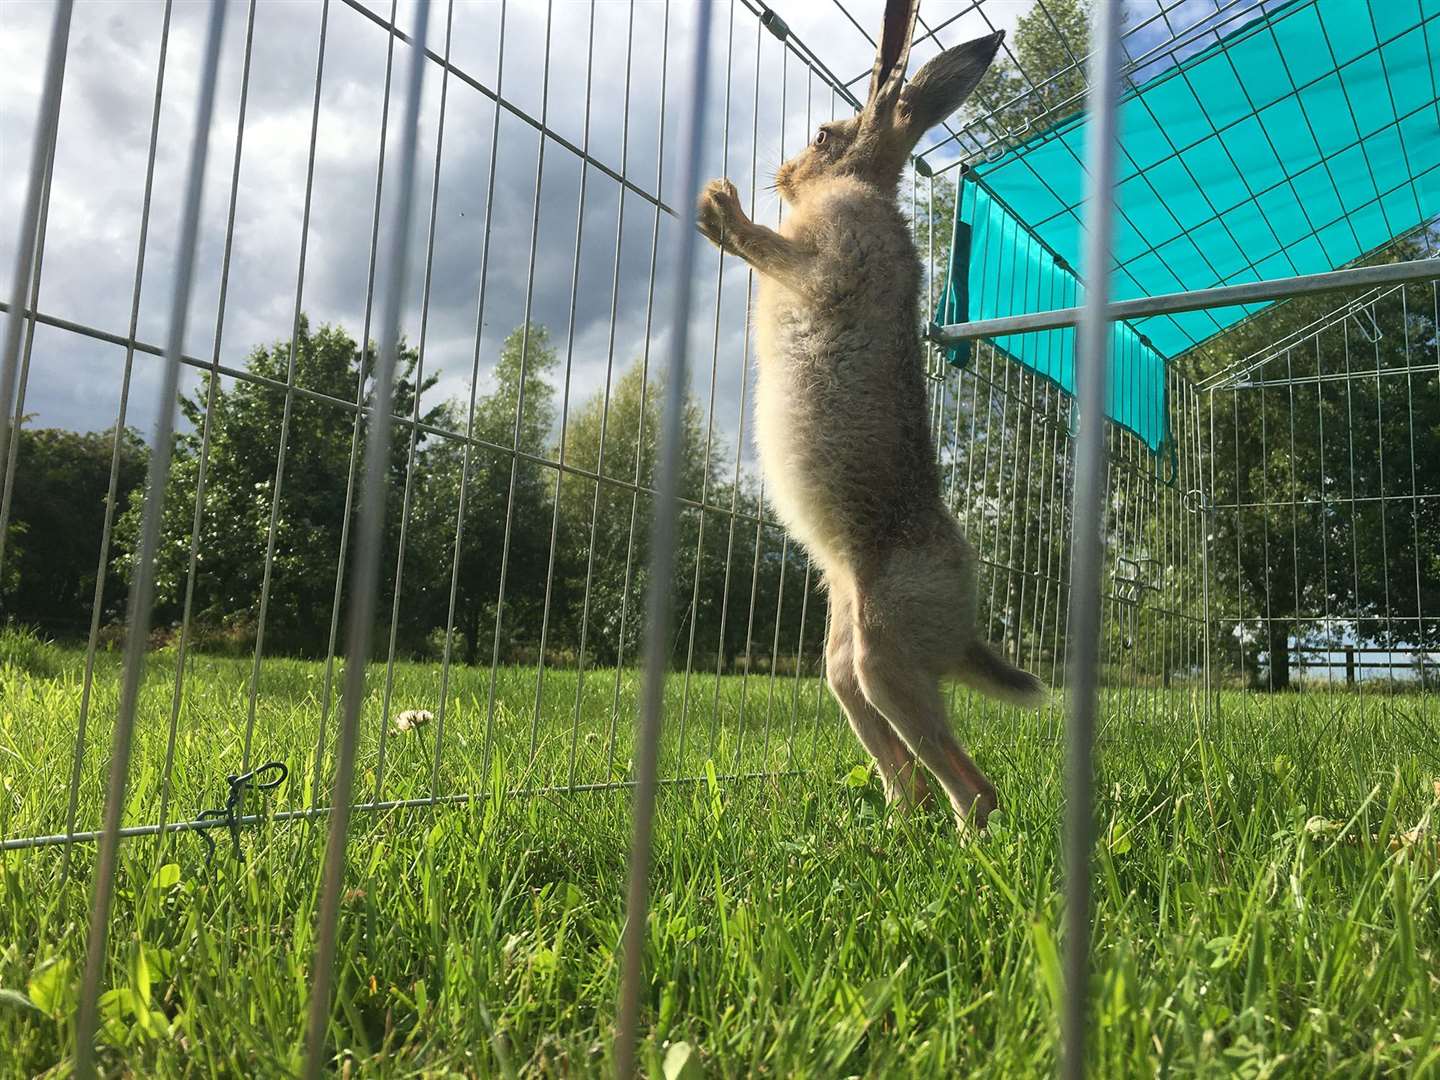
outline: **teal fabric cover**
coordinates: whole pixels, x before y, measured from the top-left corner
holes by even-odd
[[[984,189],[972,182],[964,182],[958,192],[956,231],[961,240],[952,246],[952,265],[935,321],[950,323],[974,319],[1079,305],[1083,293],[1073,272],[1064,266]],[[1111,375],[1108,386],[1107,415],[1143,438],[1152,450],[1158,451],[1168,438],[1165,389],[1166,361],[1127,323],[1115,324],[1111,340]],[[1073,395],[1075,387],[1074,330],[1066,329],[996,337],[992,344]],[[963,345],[947,349],[951,364],[963,365],[969,356]],[[970,276],[959,273],[967,256],[967,242]],[[991,272],[976,274],[976,266]]]
[[[1122,97],[1113,296],[1124,299],[1326,271],[1344,266],[1440,213],[1440,0],[1291,0]],[[966,174],[957,200],[959,235],[937,322],[976,320],[1077,305],[1084,299],[1075,274],[1082,245],[1085,122],[1078,114]],[[1112,347],[1111,416],[1158,450],[1165,440],[1164,362],[1268,305],[1258,304],[1140,319],[1118,328]],[[1074,387],[1072,330],[1002,339],[995,344],[1069,391]],[[952,350],[952,362],[964,362],[964,350]]]

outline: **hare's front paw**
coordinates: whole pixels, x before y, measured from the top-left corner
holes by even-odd
[[[718,246],[725,246],[726,241],[732,239],[738,227],[747,221],[735,186],[727,179],[716,179],[708,182],[703,189],[698,202],[698,223],[701,233]]]

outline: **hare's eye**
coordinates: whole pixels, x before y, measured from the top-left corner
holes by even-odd
[[[828,137],[828,133],[826,130],[822,129],[818,131],[813,144],[820,146],[826,143]]]

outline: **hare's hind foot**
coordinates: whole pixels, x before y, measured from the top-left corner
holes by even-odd
[[[856,674],[854,662],[854,620],[853,609],[846,594],[832,590],[830,628],[826,651],[827,680],[831,691],[844,712],[858,740],[876,763],[883,782],[887,803],[907,809],[929,803],[929,789],[923,772],[913,753],[881,713],[865,698]]]
[[[831,606],[831,644],[826,658],[831,684],[859,738],[880,766],[889,793],[898,800],[923,798],[918,765],[923,765],[942,787],[963,832],[981,829],[998,802],[995,788],[952,735],[936,669],[924,664],[924,632],[907,615],[903,589],[889,594],[884,574],[872,582],[830,579]]]
[[[982,830],[991,811],[999,805],[995,787],[956,740],[950,728],[948,715],[937,678],[916,668],[909,661],[902,637],[872,628],[860,632],[855,671],[865,698],[881,713],[921,763],[931,772],[946,794],[961,831]]]

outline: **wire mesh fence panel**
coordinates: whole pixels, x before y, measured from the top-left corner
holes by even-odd
[[[1213,473],[1213,527],[1216,563],[1212,618],[1216,677],[1225,685],[1275,691],[1290,689],[1428,693],[1434,689],[1434,652],[1437,646],[1435,556],[1437,497],[1432,461],[1437,398],[1434,282],[1373,291],[1337,307],[1331,297],[1308,327],[1255,351],[1239,348],[1234,366],[1211,381],[1204,394],[1211,430],[1208,467]],[[1258,324],[1252,340],[1263,342],[1264,324]]]
[[[653,317],[674,218],[674,147],[671,43],[679,13],[658,19],[659,56],[636,57],[637,22],[655,38],[655,11],[605,4],[579,18],[520,19],[513,9],[465,8],[432,27],[414,237],[418,270],[407,296],[395,422],[376,652],[386,665],[361,727],[357,758],[365,804],[462,798],[486,789],[498,764],[516,790],[627,784],[647,557],[644,525],[653,509],[660,387],[651,347],[668,330]],[[370,411],[379,225],[394,191],[393,72],[412,41],[393,9],[344,1],[313,11],[304,24],[304,140],[288,166],[298,188],[285,315],[260,331],[274,344],[252,347],[233,336],[257,324],[244,293],[228,295],[230,252],[247,203],[247,111],[268,13],[247,6],[244,32],[229,35],[222,112],[235,137],[215,188],[226,217],[214,223],[218,298],[207,343],[181,362],[201,378],[187,393],[166,496],[157,601],[157,674],[141,692],[140,755],[125,822],[140,830],[187,819],[226,796],[224,774],[279,759],[291,774],[269,803],[289,815],[324,807],[341,670],[339,636]],[[850,748],[820,677],[826,611],[819,576],[771,517],[749,457],[753,277],[727,256],[703,256],[699,312],[711,329],[685,414],[679,554],[674,583],[674,709],[660,763],[666,777],[793,768],[792,732],[809,744],[805,760]],[[1064,676],[1073,403],[1059,388],[983,345],[958,379],[936,355],[931,406],[948,497],[982,556],[980,598],[988,637],[1057,684]],[[1152,710],[1200,664],[1195,574],[1198,437],[1183,380],[1173,375],[1168,462],[1119,431],[1111,433],[1105,677]],[[764,171],[815,123],[852,107],[822,68],[740,5],[722,4],[715,39],[725,41],[723,108],[705,152],[720,174],[748,175],[752,209],[777,221],[782,210],[763,189]],[[138,520],[114,491],[97,551],[94,595],[74,617],[89,628],[82,699],[63,809],[41,795],[49,777],[6,809],[5,843],[94,833],[109,701],[108,648],[123,630],[114,599]],[[314,308],[354,314],[354,323],[317,321],[304,283],[312,250],[334,256],[333,209],[310,219],[317,178],[329,175],[313,149],[344,120],[325,70],[342,71],[357,37],[379,72],[366,136],[372,172],[347,220],[359,233],[348,300],[317,294]],[[29,325],[125,348],[109,475],[118,490],[128,456],[129,369],[159,349],[140,338],[144,205],[130,327],[91,326],[42,309]],[[932,293],[943,278],[949,211],[934,177],[915,175],[909,195]],[[458,257],[468,264],[469,317],[431,299]],[[160,139],[169,22],[157,23],[152,151]],[[480,134],[447,147],[447,122]],[[250,656],[249,672],[216,659],[217,652]],[[11,456],[6,493],[26,488]],[[319,678],[293,657],[323,660]]]
[[[654,349],[667,333],[668,254],[674,232],[675,78],[671,44],[693,31],[691,12],[608,5],[536,25],[527,12],[460,7],[431,14],[412,238],[416,271],[405,291],[373,658],[382,662],[358,731],[356,799],[364,805],[463,799],[488,789],[498,767],[514,790],[623,786],[631,781],[637,680],[663,380]],[[302,151],[284,163],[299,190],[284,290],[260,318],[251,277],[228,290],[236,231],[257,219],[249,129],[256,83],[275,72],[273,12],[248,4],[224,43],[218,112],[234,137],[208,185],[220,209],[200,230],[218,288],[201,348],[182,355],[181,419],[164,490],[153,639],[139,696],[135,770],[123,822],[137,834],[187,822],[227,797],[226,776],[279,760],[289,777],[262,805],[295,817],[327,806],[343,670],[340,624],[356,600],[348,583],[376,386],[377,289],[386,271],[381,227],[397,193],[396,75],[413,51],[414,26],[381,7],[339,1],[309,13],[294,46],[309,74],[292,85],[305,105]],[[660,772],[671,781],[702,776],[708,759],[722,775],[782,771],[835,715],[818,676],[825,621],[819,579],[768,513],[752,467],[747,426],[753,282],[731,260],[704,258],[696,315],[712,328],[684,410],[670,707]],[[117,682],[111,648],[125,633],[114,591],[132,575],[139,496],[126,468],[148,448],[132,431],[130,371],[162,350],[143,339],[139,285],[145,273],[147,200],[142,207],[130,326],[88,325],[40,309],[28,327],[122,346],[105,527],[97,545],[93,595],[54,615],[89,628],[81,706],[63,779],[58,757],[17,785],[3,812],[7,846],[94,838]],[[724,121],[705,149],[723,168],[749,172],[758,199],[764,155],[783,149],[795,100],[818,117],[835,116],[836,92],[794,48],[733,2],[716,19],[729,45]],[[345,80],[358,55],[378,66],[368,130],[356,135],[371,170],[344,219],[315,190],[335,177],[317,148],[354,120],[326,79]],[[156,23],[151,159],[163,144],[169,53],[169,7]],[[307,266],[337,253],[358,263],[339,299],[329,272],[307,290]],[[447,270],[461,260],[470,292],[469,330]],[[12,454],[5,496],[34,497]],[[457,36],[482,33],[492,48],[456,47]],[[354,225],[357,243],[338,248],[333,229]],[[636,55],[640,33],[659,55]],[[446,135],[474,123],[478,139]],[[767,192],[756,213],[780,212]]]
[[[691,209],[698,176],[735,177],[749,217],[782,228],[789,210],[768,185],[776,164],[860,105],[853,88],[766,6],[743,0],[684,3],[173,3],[163,0],[136,21],[135,98],[115,137],[127,191],[96,199],[124,257],[89,268],[62,226],[96,176],[76,163],[103,6],[57,3],[33,97],[33,145],[16,224],[0,385],[0,616],[69,642],[52,660],[39,639],[3,629],[6,714],[48,718],[6,731],[0,846],[92,892],[83,973],[77,970],[76,1073],[115,1032],[117,987],[138,969],[127,921],[156,869],[178,849],[207,871],[243,861],[252,825],[304,836],[306,903],[284,916],[311,965],[308,1026],[278,1069],[317,1075],[335,1064],[338,993],[360,976],[345,958],[353,830],[512,797],[579,805],[618,792],[636,805],[626,939],[617,1057],[624,1073],[642,1027],[650,834],[657,787],[809,775],[844,786],[868,760],[825,683],[829,606],[820,570],[777,520],[752,451],[758,282],[741,260],[695,244]],[[1306,692],[1298,708],[1340,723],[1383,695],[1423,733],[1440,679],[1440,291],[1428,267],[1434,220],[1394,240],[1407,283],[1300,300],[1238,320],[1228,308],[1276,296],[1190,304],[1226,332],[1168,359],[1148,336],[1168,311],[1128,315],[1093,297],[1086,328],[1071,329],[1085,300],[1080,274],[1009,206],[987,169],[1084,104],[1092,63],[1128,93],[1285,5],[1263,0],[1156,0],[1098,44],[1069,6],[1037,0],[1026,14],[1064,57],[1038,72],[1026,51],[1004,45],[1005,73],[913,159],[898,194],[916,234],[926,309],[944,310],[962,240],[982,247],[966,286],[975,310],[1013,322],[982,337],[961,311],[925,345],[926,418],[944,498],[977,555],[978,635],[1055,691],[1039,720],[956,686],[948,704],[960,737],[1021,733],[1052,750],[1071,737],[1069,942],[1069,1073],[1082,1070],[1091,750],[1227,721],[1227,712],[1281,716],[1279,690]],[[1271,264],[1242,250],[1233,275],[1209,257],[1237,239],[1208,193],[1197,260],[1219,282]],[[937,50],[964,28],[997,29],[993,4],[917,20],[916,46]],[[1109,392],[1082,411],[1085,352],[1104,356]],[[1165,190],[1122,149],[1118,167],[1155,201]],[[84,509],[85,528],[43,530],[69,500]],[[1167,133],[1158,154],[1203,188]],[[1134,254],[1170,272],[1164,243]],[[1117,229],[1140,233],[1119,200]],[[869,49],[873,34],[837,3]]]

